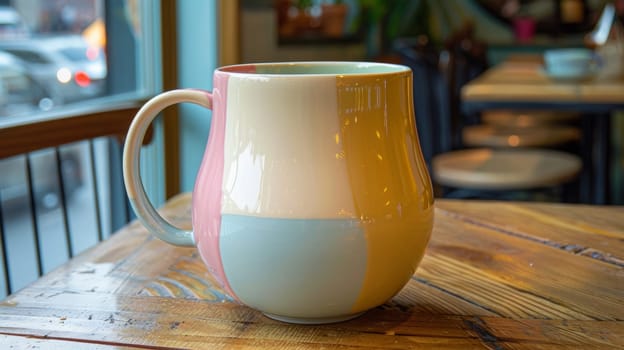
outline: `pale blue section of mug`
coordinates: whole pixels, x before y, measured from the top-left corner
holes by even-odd
[[[280,219],[224,214],[222,218],[220,248],[225,274],[232,289],[238,298],[245,304],[271,314],[292,317],[319,318],[353,314],[351,309],[360,294],[366,272],[366,258],[367,246],[364,233],[359,221],[350,219]]]

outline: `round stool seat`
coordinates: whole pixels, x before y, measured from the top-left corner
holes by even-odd
[[[566,112],[540,111],[520,111],[498,110],[489,110],[481,113],[481,122],[485,124],[508,127],[530,127],[569,122],[579,119],[580,115],[578,113]]]
[[[581,133],[578,128],[566,126],[549,126],[520,128],[486,125],[484,124],[464,127],[462,131],[463,142],[466,146],[475,147],[493,147],[497,148],[516,147],[548,147],[566,144],[572,142],[579,141]]]
[[[509,150],[495,150],[482,148],[448,152],[434,157],[432,165],[433,178],[438,184],[449,187],[486,190],[523,190],[548,187],[562,184],[571,180],[578,174],[582,167],[582,163],[579,157],[565,152],[537,149]]]

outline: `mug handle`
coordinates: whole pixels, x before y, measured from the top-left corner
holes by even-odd
[[[139,161],[141,145],[147,129],[158,114],[167,107],[178,103],[189,102],[211,109],[213,100],[211,92],[194,89],[179,89],[162,93],[152,98],[142,106],[133,119],[128,131],[124,145],[123,158],[123,175],[126,191],[133,209],[144,226],[155,236],[168,243],[179,246],[195,246],[193,232],[177,228],[165,220],[155,209],[146,195],[140,173]]]

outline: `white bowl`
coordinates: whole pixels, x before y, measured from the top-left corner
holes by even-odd
[[[582,48],[568,48],[566,49],[556,49],[546,50],[543,54],[546,74],[550,77],[557,79],[583,79],[588,78],[594,75],[597,68],[597,64],[595,56],[591,50]]]

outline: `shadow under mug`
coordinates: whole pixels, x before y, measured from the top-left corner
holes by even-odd
[[[298,323],[323,323],[347,320],[383,303],[397,294],[411,278],[424,254],[432,230],[433,218],[433,195],[430,178],[420,150],[414,119],[411,69],[398,65],[358,62],[300,62],[239,65],[219,68],[214,72],[212,92],[188,89],[164,92],[146,103],[133,120],[125,142],[123,164],[125,185],[131,203],[139,219],[151,233],[167,242],[177,245],[196,246],[210,273],[234,299],[279,320]],[[139,149],[146,130],[157,114],[169,105],[189,101],[212,110],[211,128],[203,160],[196,179],[192,203],[192,231],[179,230],[162,218],[146,197],[139,173]]]

